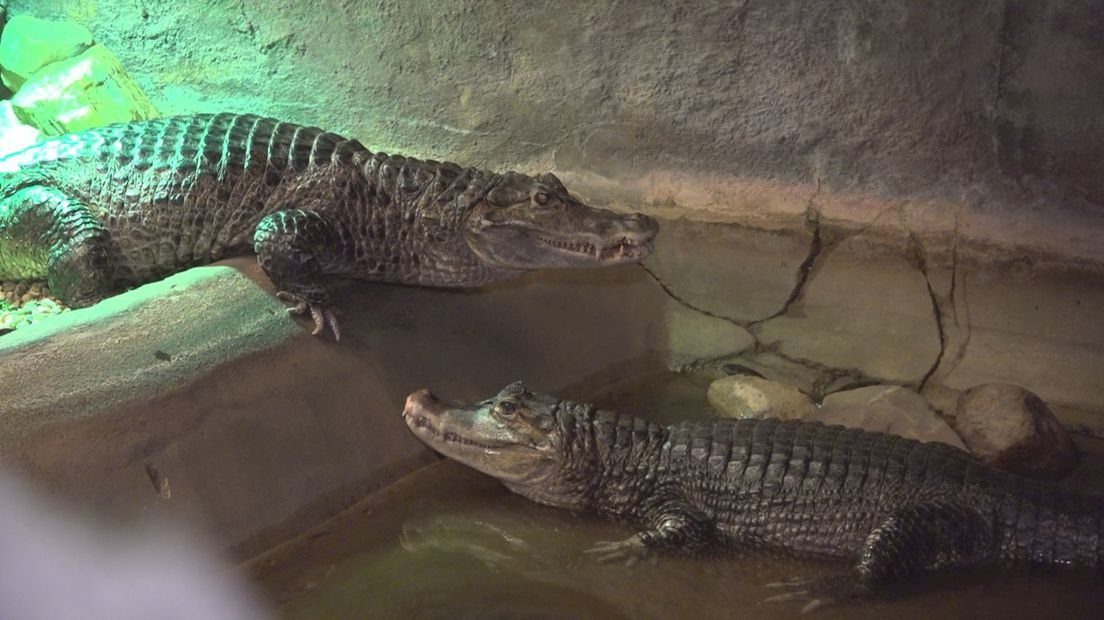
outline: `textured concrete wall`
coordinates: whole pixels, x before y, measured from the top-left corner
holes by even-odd
[[[567,0],[553,3],[489,0],[411,1],[377,0],[211,0],[165,3],[146,0],[9,0],[11,12],[80,21],[116,52],[165,113],[228,109],[258,111],[355,135],[371,147],[494,167],[547,168],[584,173],[624,185],[652,178],[647,190],[621,196],[662,206],[698,207],[701,203],[747,211],[770,208],[775,201],[803,204],[809,197],[732,190],[726,181],[751,178],[844,191],[951,196],[965,202],[1008,206],[1009,195],[1104,200],[1104,5],[1090,0],[852,0],[706,1]],[[991,188],[1011,187],[997,199]],[[679,190],[688,181],[700,192]],[[982,182],[989,190],[966,191]]]

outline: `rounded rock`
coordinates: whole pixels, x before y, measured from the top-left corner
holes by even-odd
[[[816,409],[809,397],[793,386],[750,375],[740,375],[721,378],[711,382],[707,392],[708,401],[719,415],[732,418],[758,418],[775,417],[783,419],[803,419],[813,414]]]
[[[74,57],[93,45],[93,38],[88,29],[78,23],[50,21],[26,15],[19,15],[9,20],[0,37],[0,77],[5,85],[13,91],[18,91],[27,80],[41,69],[53,63]]]
[[[1007,470],[1028,475],[1052,475],[1066,473],[1075,467],[1078,461],[1078,453],[1070,436],[1043,400],[1030,391],[1016,385],[995,383],[976,386],[964,392],[958,399],[952,424],[972,452],[985,461]]]

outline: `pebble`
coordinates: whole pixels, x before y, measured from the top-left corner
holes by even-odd
[[[50,289],[44,282],[26,282],[4,281],[0,286],[0,331],[13,330],[40,322],[53,316],[69,310],[60,300],[52,296]]]

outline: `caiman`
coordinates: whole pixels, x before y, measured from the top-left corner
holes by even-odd
[[[931,570],[965,566],[1012,563],[1101,567],[1104,554],[1102,498],[1067,491],[991,467],[964,451],[942,443],[925,443],[892,435],[799,420],[757,419],[690,421],[668,426],[531,391],[515,382],[490,399],[471,406],[450,405],[424,389],[409,396],[402,416],[413,433],[434,450],[500,480],[512,491],[540,503],[573,510],[595,512],[638,525],[640,531],[625,540],[598,544],[594,549],[603,559],[638,558],[653,551],[708,552],[729,549],[777,549],[797,555],[839,559],[853,564],[849,573],[807,582],[783,582],[797,589],[772,599],[808,601],[806,609],[875,592],[886,584]]]
[[[311,315],[316,335],[328,327],[340,336],[322,276],[333,275],[385,282],[442,287],[476,286],[536,269],[602,266],[640,260],[650,253],[658,225],[649,217],[594,208],[573,197],[553,174],[496,173],[449,163],[371,152],[355,140],[325,131],[252,115],[204,114],[109,125],[51,139],[0,159],[0,279],[46,279],[52,291],[70,307],[87,306],[128,287],[226,257],[254,253],[292,312]]]

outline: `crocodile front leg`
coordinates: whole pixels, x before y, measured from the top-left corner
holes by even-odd
[[[706,548],[715,537],[716,531],[714,523],[704,514],[681,502],[670,502],[650,511],[645,521],[647,525],[646,529],[626,539],[619,541],[600,541],[585,553],[596,555],[599,563],[623,561],[630,565],[643,558],[648,557],[654,551],[666,550],[684,553],[692,553]]]
[[[104,225],[86,205],[54,188],[43,186],[31,186],[20,190],[0,202],[0,276],[16,279],[46,278],[51,290],[68,306],[76,308],[88,306],[115,292],[110,237]]]
[[[340,340],[340,330],[321,279],[325,273],[332,272],[340,257],[340,240],[332,225],[317,212],[303,209],[287,209],[270,213],[258,223],[254,236],[254,250],[261,266],[276,286],[281,299],[292,304],[288,311],[295,314],[309,313],[315,325],[312,335],[321,334],[328,326],[333,332],[336,340]]]

